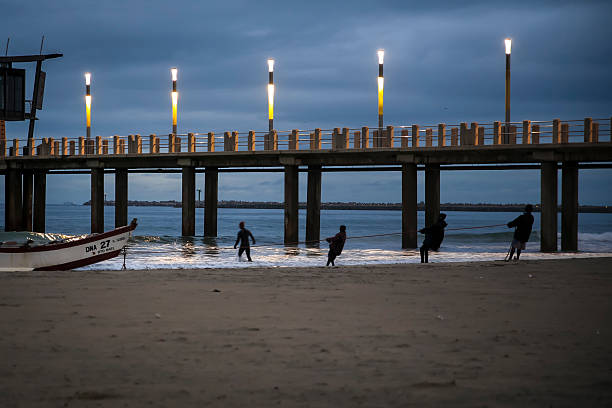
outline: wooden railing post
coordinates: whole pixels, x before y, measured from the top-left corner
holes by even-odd
[[[230,141],[231,135],[232,134],[228,131],[225,131],[224,134],[224,151],[226,152],[231,151]]]
[[[332,139],[331,148],[332,150],[336,150],[338,147],[338,141],[340,132],[340,128],[334,128],[332,132]]]
[[[297,129],[292,129],[292,130],[289,136],[289,144],[288,146],[289,150],[298,150],[299,148],[299,130]]]
[[[208,142],[207,146],[208,152],[214,152],[215,150],[215,136],[214,132],[208,132]]]
[[[561,143],[565,143],[564,144],[569,142],[569,125],[568,123],[565,123],[561,124]]]
[[[409,146],[409,130],[406,128],[402,128],[401,133],[401,140],[400,144],[401,148],[408,148]]]
[[[256,142],[255,132],[252,130],[250,130],[248,134],[248,151],[254,151],[256,150],[256,146],[255,142]]]
[[[238,145],[239,143],[239,135],[238,131],[233,131],[231,137],[230,142],[231,140],[231,151],[238,151],[239,149]]]
[[[531,143],[534,144],[539,144],[540,142],[540,125],[536,124],[537,125],[532,125],[531,136]]]
[[[150,134],[149,137],[149,154],[151,154],[155,153],[155,139],[156,135],[154,134]]]
[[[169,133],[171,134],[168,134],[168,153],[174,153],[175,145],[175,136],[173,133]]]
[[[592,143],[598,143],[599,141],[599,123],[595,122],[592,127],[592,132],[591,139]]]
[[[426,128],[426,147],[432,147],[433,145],[433,130],[430,128]]]
[[[119,137],[118,135],[114,135],[113,138],[113,154],[119,154]]]
[[[446,134],[446,124],[442,123],[438,124],[438,147],[444,147],[446,144],[445,140]]]
[[[394,147],[394,126],[387,126],[385,134],[385,147],[391,148]]]
[[[411,144],[413,148],[419,147],[419,125],[412,125],[412,142]]]
[[[135,153],[140,154],[142,154],[142,138],[140,134],[136,134],[135,137]]]
[[[72,157],[73,156],[77,153],[76,152],[75,146],[76,144],[74,140],[71,140],[69,143],[69,153]]]
[[[501,126],[501,122],[499,121],[494,121],[493,126],[493,144],[497,145],[502,143]]]
[[[592,118],[588,117],[584,119],[584,142],[587,143],[591,143],[593,142],[592,138],[593,130],[593,122]]]
[[[339,148],[342,149],[347,149],[349,146],[350,135],[350,131],[349,128],[344,127],[346,128],[342,128],[342,132],[339,136]]]
[[[476,144],[476,140],[478,133],[478,123],[476,122],[471,122],[470,131],[469,129],[468,136],[468,144],[472,146]]]
[[[322,147],[321,140],[321,129],[319,128],[315,128],[314,133],[314,139],[310,142],[313,143],[310,148],[313,150],[321,150],[321,145]]]
[[[101,137],[100,136],[96,136],[95,141],[95,154],[100,156],[101,152],[102,145],[101,141]]]
[[[109,151],[109,140],[106,139],[102,141],[102,154],[104,155],[108,155]]]
[[[458,128],[454,127],[452,128],[451,129],[451,146],[458,146],[459,138],[459,134],[458,136],[459,131]]]
[[[460,145],[463,146],[467,144],[467,124],[468,123],[462,122],[460,124]]]
[[[369,146],[370,141],[369,140],[369,128],[367,127],[362,127],[361,134],[361,147],[365,149],[367,149]]]
[[[362,148],[361,147],[361,132],[359,131],[354,131],[353,136],[353,148],[358,149]]]
[[[552,143],[561,143],[561,126],[560,119],[555,119],[553,120],[552,129]]]
[[[481,146],[485,144],[485,127],[483,126],[479,126],[477,129],[477,136],[475,142],[476,145]]]
[[[195,138],[194,133],[188,133],[188,152],[194,152],[196,151],[195,144]]]
[[[12,156],[19,156],[19,140],[17,139],[13,139],[13,144],[11,148],[9,150],[9,155]]]
[[[531,144],[532,142],[532,130],[531,121],[529,120],[525,120],[523,121],[522,140],[522,144]]]
[[[67,155],[68,144],[67,137],[62,137],[61,144],[61,155],[65,156],[66,155]]]
[[[278,132],[275,130],[274,129],[271,133],[271,147],[273,151],[277,151],[278,149]]]
[[[81,135],[78,139],[78,147],[79,151],[78,154],[81,155],[85,155],[85,138],[82,136]],[[45,150],[44,147],[43,150]],[[44,143],[43,144],[44,146]]]

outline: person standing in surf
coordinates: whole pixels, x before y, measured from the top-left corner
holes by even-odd
[[[510,228],[515,227],[515,230],[509,253],[509,254],[505,260],[506,262],[511,260],[516,250],[516,260],[518,261],[520,257],[521,251],[525,249],[531,233],[534,220],[532,213],[533,209],[533,205],[529,204],[525,208],[525,212],[515,219],[506,225]]]
[[[330,245],[328,254],[328,258],[326,266],[330,265],[335,266],[334,261],[336,257],[340,255],[343,249],[346,239],[346,226],[341,224],[340,230],[336,235],[332,237],[326,238],[326,240]]]
[[[425,238],[421,247],[420,248],[421,263],[428,263],[428,252],[430,249],[436,251],[439,249],[444,238],[444,229],[448,224],[445,222],[446,214],[442,213],[441,212],[436,223],[429,227],[424,228],[418,231],[422,234],[425,234]]]
[[[256,244],[255,238],[249,230],[245,228],[245,223],[246,222],[242,221],[238,224],[240,229],[237,235],[237,239],[234,245],[234,250],[240,242],[240,247],[238,253],[238,257],[240,258],[243,252],[246,252],[248,262],[253,262],[250,255],[250,251],[249,236],[252,240],[253,244]]]

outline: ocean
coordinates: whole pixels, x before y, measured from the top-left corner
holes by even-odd
[[[128,247],[126,265],[127,269],[190,268],[234,268],[262,266],[281,267],[326,265],[327,242],[320,242],[320,248],[307,247],[302,243],[296,248],[284,248],[283,243],[284,214],[282,209],[241,209],[219,208],[218,213],[218,238],[203,238],[203,208],[196,209],[196,237],[181,238],[181,209],[170,207],[147,207],[129,206],[127,219],[138,218],[138,226]],[[418,250],[401,250],[401,211],[343,210],[321,210],[321,238],[333,236],[341,224],[346,225],[348,238],[343,253],[336,261],[336,265],[346,265],[420,262]],[[441,250],[430,255],[430,262],[502,260],[507,252],[514,231],[504,226],[473,229],[462,229],[490,225],[504,224],[521,214],[506,212],[447,212],[448,229]],[[535,213],[534,231],[521,258],[532,259],[571,257],[612,256],[612,214],[579,213],[579,252],[547,254],[539,253],[539,213]],[[75,235],[90,233],[90,206],[47,205],[47,232]],[[233,249],[239,221],[244,221],[258,242],[252,249],[252,263],[237,259],[237,251]],[[124,257],[116,258],[83,268],[96,270],[121,269]],[[105,231],[114,228],[114,207],[105,207]],[[305,238],[305,210],[299,210],[300,240]],[[418,212],[419,229],[424,225],[424,212]],[[419,245],[423,240],[419,233]]]

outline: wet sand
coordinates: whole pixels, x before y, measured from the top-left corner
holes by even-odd
[[[0,274],[0,407],[81,407],[106,406],[243,407],[250,406],[343,407],[446,406],[485,407],[612,406],[612,257],[510,263],[496,262],[320,268],[297,268],[80,272],[10,273]]]

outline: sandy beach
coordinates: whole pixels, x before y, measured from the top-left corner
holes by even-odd
[[[462,406],[477,407],[544,407],[611,406],[612,400],[612,258],[511,262],[497,262],[321,268],[295,268],[22,273],[0,274],[0,407],[87,407],[93,406],[226,407],[267,406],[328,407]]]

